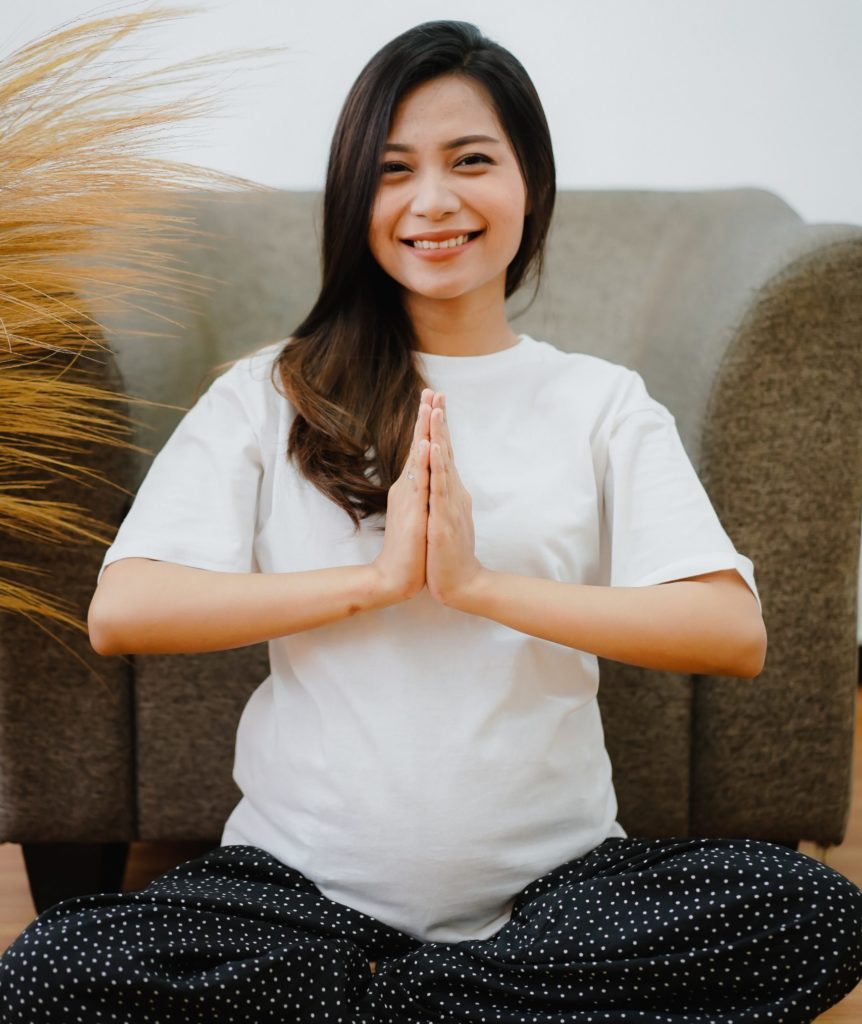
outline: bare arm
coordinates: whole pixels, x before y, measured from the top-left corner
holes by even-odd
[[[445,395],[435,393],[430,423],[431,471],[427,582],[431,595],[444,604],[469,614],[482,616],[525,633],[609,659],[645,667],[682,672],[754,678],[763,668],[767,642],[765,626],[754,595],[736,570],[726,569],[646,587],[616,587],[579,584],[488,570],[476,559],[471,499],[458,474],[445,419]]]
[[[429,481],[428,430],[431,390],[425,391],[420,402],[411,450],[401,474],[389,490],[384,540],[380,554],[371,564],[286,573],[236,573],[205,570],[163,561],[133,557],[119,559],[106,567],[87,612],[90,643],[98,654],[163,653],[195,653],[241,647],[335,622],[356,614],[409,599],[425,587],[426,531]]]
[[[767,642],[766,631],[755,597],[735,570],[725,570],[647,587],[615,587],[580,585],[495,572],[481,569],[465,589],[445,602],[463,611],[486,617],[526,633],[621,662],[663,670],[753,678],[763,669]]]
[[[374,565],[349,566],[303,572],[270,574],[216,572],[142,558],[125,558],[107,566],[89,607],[88,624],[91,644],[99,654],[158,653],[193,653],[241,647],[343,619],[356,613],[390,603]]]

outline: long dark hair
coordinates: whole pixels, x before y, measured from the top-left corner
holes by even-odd
[[[460,75],[485,88],[518,160],[525,183],[528,203],[521,244],[506,273],[505,295],[508,299],[532,272],[540,278],[545,241],[555,202],[555,166],[548,127],[539,97],[523,66],[503,47],[484,36],[473,24],[456,21],[430,21],[407,31],[384,46],[365,66],[347,96],[332,139],[324,197],[322,284],[315,306],[293,333],[272,368],[297,413],[289,433],[288,452],[304,476],[348,513],[358,530],[362,518],[386,511],[388,489],[399,475],[406,459],[423,380],[412,356],[417,339],[401,298],[400,285],[386,274],[372,257],[367,240],[379,179],[380,160],[394,114],[402,97],[416,86],[443,75]]]

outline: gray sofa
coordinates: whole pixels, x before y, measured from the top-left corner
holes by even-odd
[[[683,441],[731,538],[754,563],[770,640],[765,670],[755,681],[668,674],[603,661],[600,697],[624,828],[640,835],[747,836],[781,842],[841,843],[848,815],[857,664],[856,611],[862,464],[859,406],[862,377],[862,227],[807,224],[777,196],[755,188],[701,192],[564,192],[559,195],[543,287],[526,312],[530,289],[509,301],[517,331],[634,367],[675,415]],[[223,822],[240,796],[231,777],[234,733],[244,702],[267,673],[265,645],[203,655],[99,658],[82,638],[63,634],[64,641],[103,676],[105,683],[26,620],[7,615],[0,625],[0,841],[23,844],[37,909],[79,892],[118,889],[128,841],[197,840],[217,846]],[[194,219],[208,234],[186,267],[209,278],[209,291],[196,297],[163,294],[150,315],[137,312],[106,325],[115,358],[100,369],[118,388],[178,407],[189,407],[218,364],[289,334],[311,306],[318,278],[319,194],[277,193],[194,196]],[[23,559],[52,573],[51,588],[68,596],[85,616],[103,551],[99,546],[56,549],[2,539],[0,559]],[[65,486],[50,496],[83,504],[118,524],[130,500],[121,489]],[[149,459],[96,449],[86,456],[133,492]],[[181,409],[136,410],[141,444],[155,451],[179,419]],[[160,313],[182,323],[172,338],[135,337],[130,330],[170,330]]]

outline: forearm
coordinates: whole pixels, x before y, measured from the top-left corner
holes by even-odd
[[[754,598],[750,591],[686,580],[645,587],[614,587],[576,584],[483,570],[453,605],[463,611],[488,618],[525,633],[614,660],[645,667],[690,673],[724,675],[753,679],[762,669],[766,643],[765,629]]]
[[[292,573],[235,573],[207,571],[167,562],[136,558],[119,560],[107,567],[91,603],[88,618],[91,645],[99,654],[168,653],[194,653],[242,647],[330,623],[391,602],[381,591],[373,566],[348,566]]]

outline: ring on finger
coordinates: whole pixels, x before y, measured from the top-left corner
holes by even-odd
[[[412,481],[416,479],[415,474],[412,472],[408,470],[406,474],[407,479]]]

